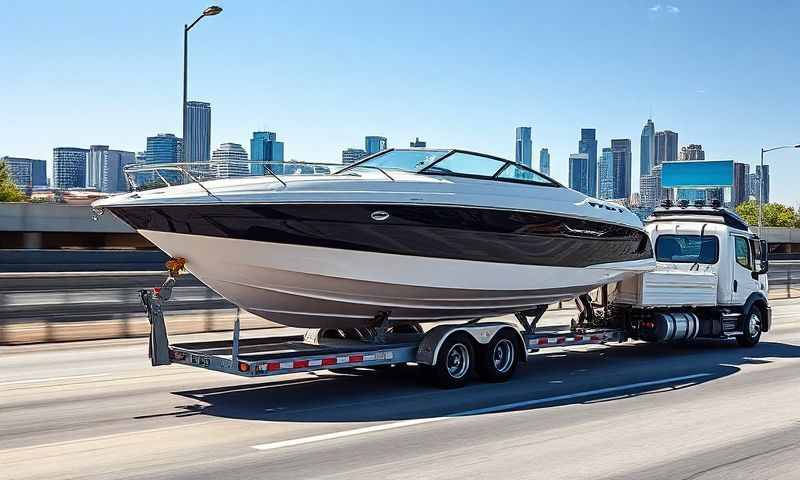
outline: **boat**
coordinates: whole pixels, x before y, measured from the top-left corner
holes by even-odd
[[[294,327],[343,329],[373,326],[377,320],[403,324],[484,318],[523,311],[574,298],[598,287],[656,267],[650,242],[639,218],[622,206],[583,195],[519,163],[489,155],[458,149],[387,149],[326,175],[275,175],[268,167],[266,175],[193,182],[151,190],[135,191],[95,202],[93,208],[113,213],[170,256],[185,258],[185,268],[216,292],[247,311],[277,323]]]

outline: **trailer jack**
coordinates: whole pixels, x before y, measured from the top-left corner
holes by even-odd
[[[185,265],[186,259],[180,258],[171,258],[164,263],[169,275],[160,288],[139,290],[140,298],[148,316],[148,320],[151,326],[149,338],[149,356],[152,366],[167,365],[171,363],[169,352],[169,343],[163,311],[162,304],[170,299],[176,279]]]

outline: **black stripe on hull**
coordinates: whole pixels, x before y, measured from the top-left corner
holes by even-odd
[[[575,267],[652,258],[652,249],[646,233],[629,227],[539,213],[449,206],[357,204],[209,204],[205,205],[175,205],[108,207],[110,211],[137,230],[150,230],[186,234],[406,255],[516,264]],[[384,220],[373,220],[373,212],[386,212],[390,216]]]

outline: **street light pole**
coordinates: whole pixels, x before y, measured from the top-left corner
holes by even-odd
[[[761,147],[760,166],[760,171],[758,176],[759,186],[758,216],[758,236],[762,237],[763,219],[763,206],[764,200],[763,196],[764,174],[764,154],[771,151],[790,148],[800,148],[800,144],[795,145],[787,145],[769,148]]]
[[[182,139],[183,145],[182,158],[177,160],[186,162],[187,138],[187,102],[188,56],[188,32],[203,18],[207,16],[213,16],[222,12],[222,8],[213,5],[206,8],[196,20],[190,24],[184,26],[183,61],[183,87],[182,110]]]

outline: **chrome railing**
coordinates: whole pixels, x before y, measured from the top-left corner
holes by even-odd
[[[131,190],[137,191],[197,182],[210,196],[214,196],[202,183],[206,181],[220,179],[269,175],[285,186],[285,181],[279,177],[290,175],[310,175],[317,176],[334,174],[348,165],[335,163],[291,161],[287,162],[267,161],[252,161],[212,162],[192,162],[145,164],[134,164],[126,166],[123,171],[127,182]]]

